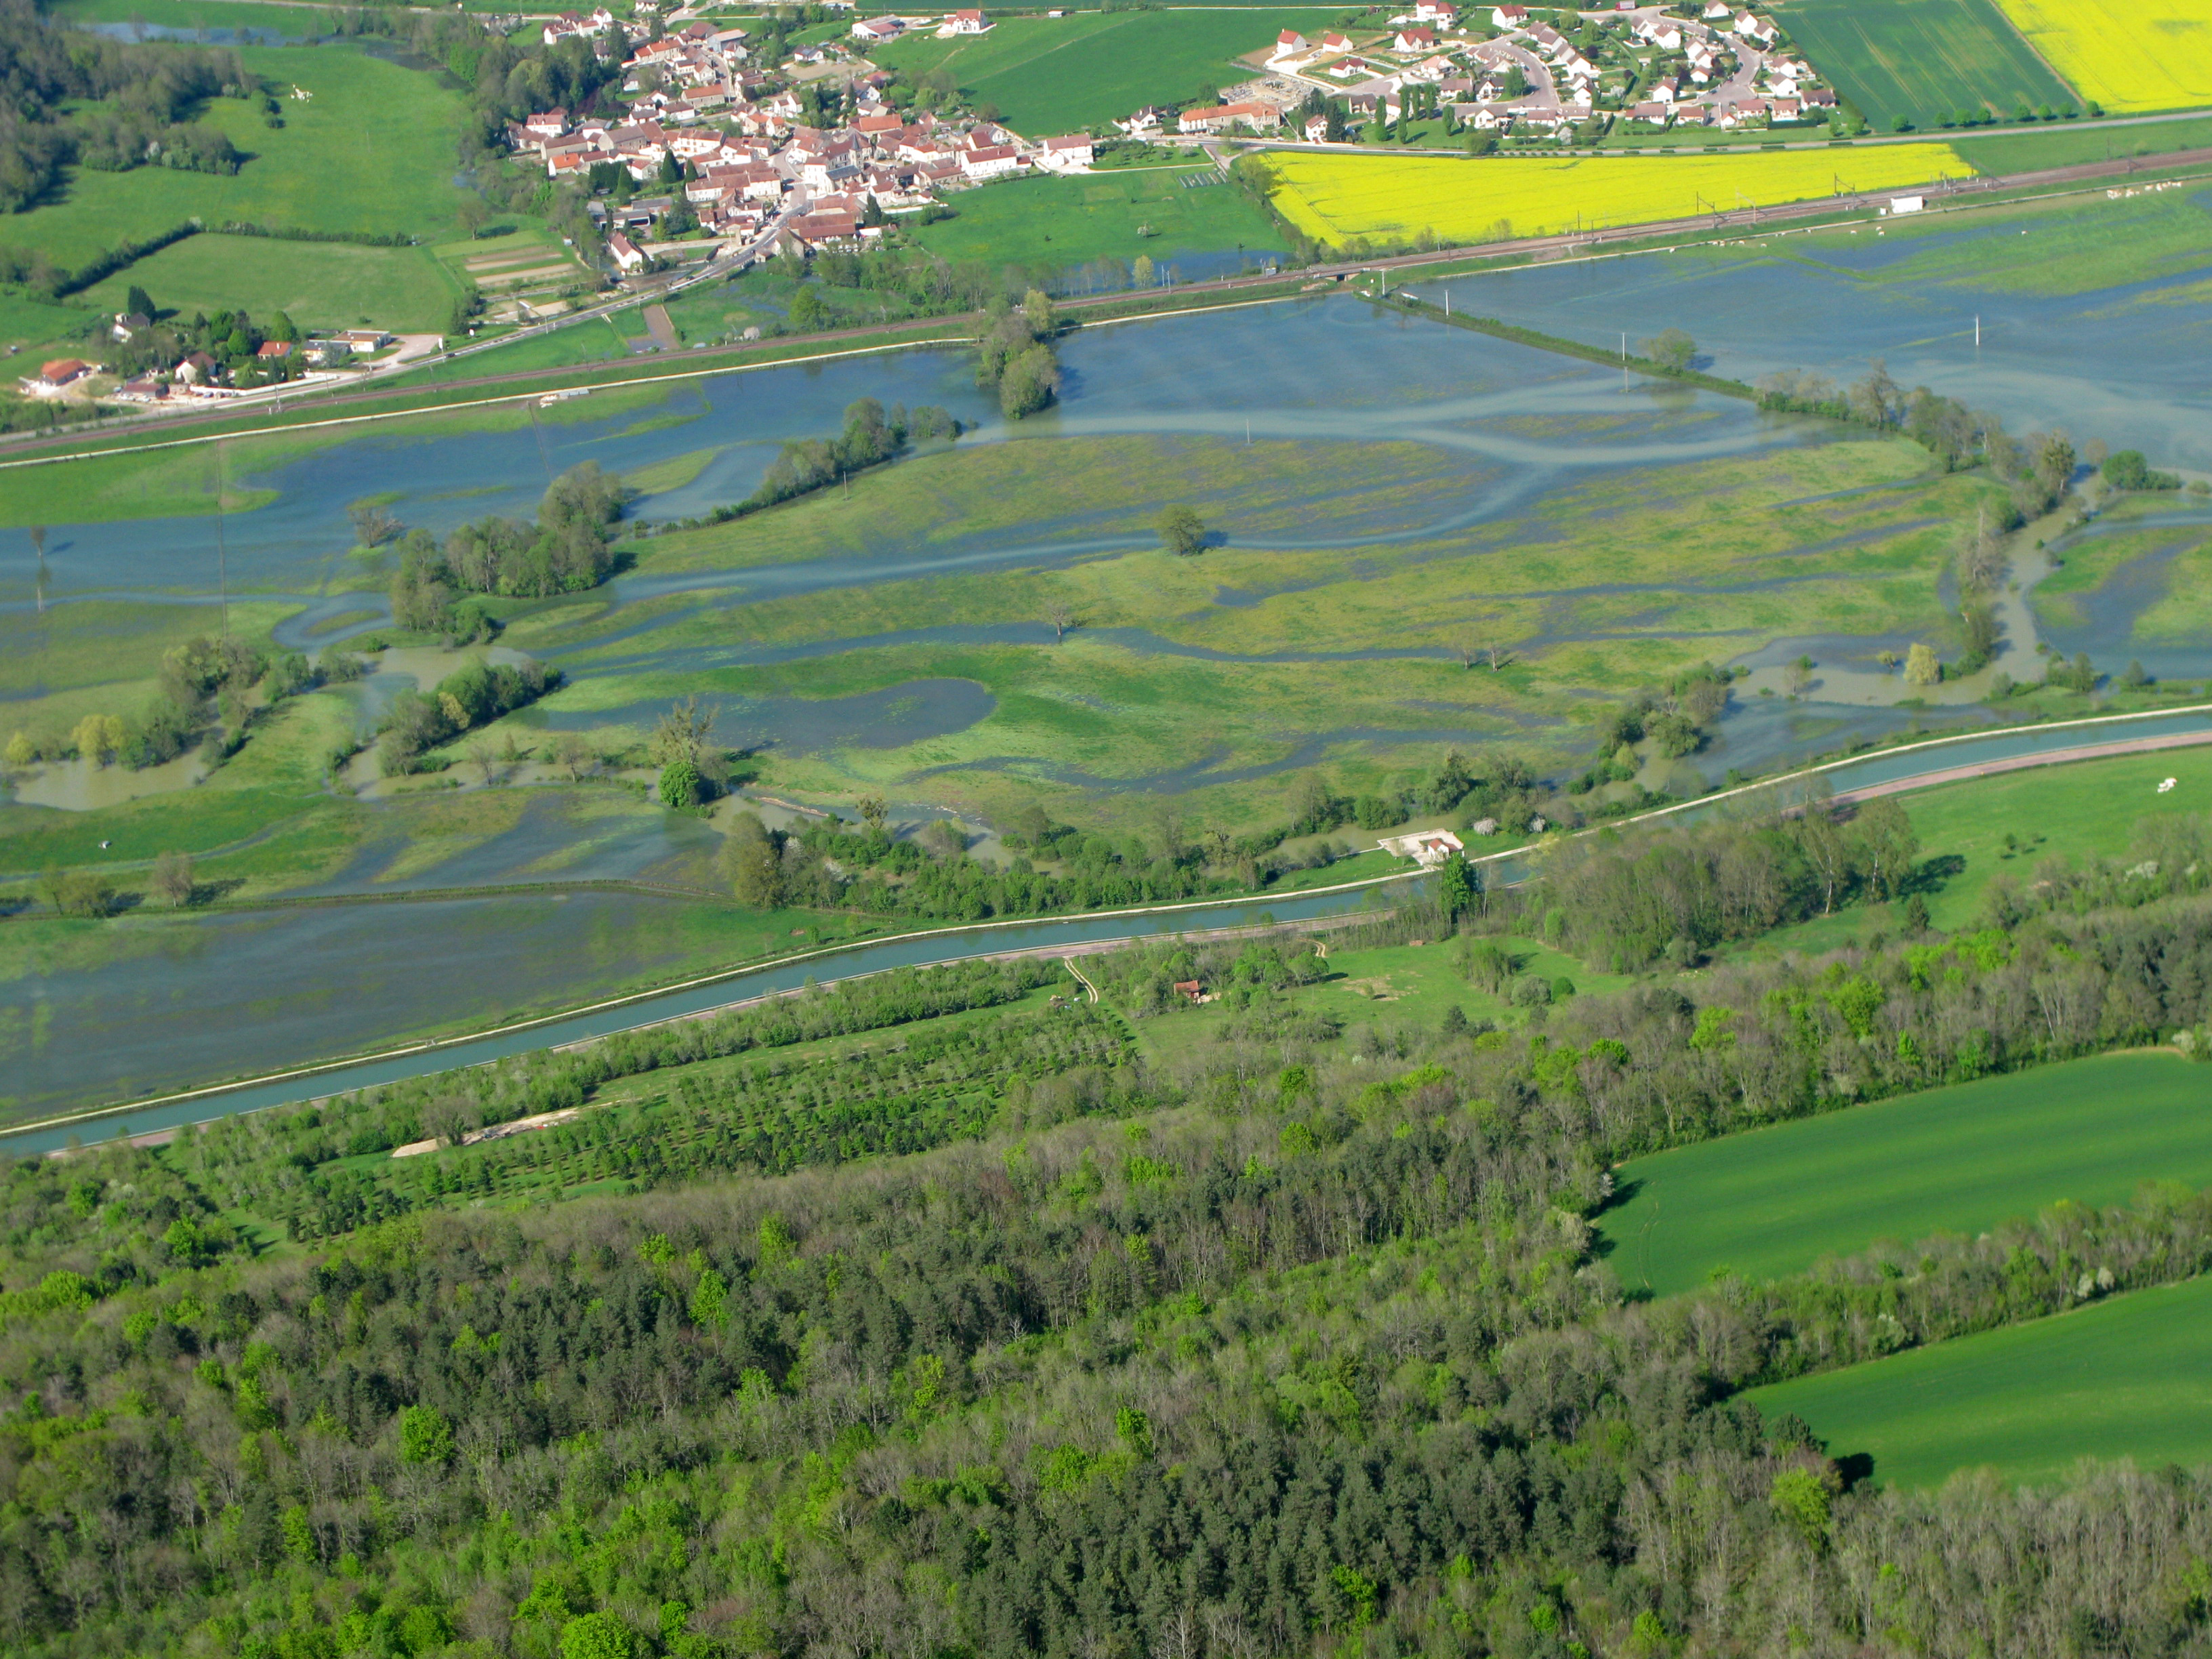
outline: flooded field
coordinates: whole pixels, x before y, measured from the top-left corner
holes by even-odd
[[[0,867],[25,891],[46,864],[116,860],[128,885],[170,844],[206,854],[209,874],[325,908],[191,916],[137,912],[81,938],[42,922],[0,959],[0,1094],[19,1115],[470,1024],[745,956],[791,927],[640,892],[417,897],[454,890],[606,879],[718,890],[720,825],[660,808],[635,772],[572,787],[548,757],[571,733],[633,756],[670,700],[696,693],[775,800],[886,799],[911,827],[945,813],[1001,825],[1036,801],[1066,820],[1139,830],[1164,797],[1194,824],[1273,822],[1297,773],[1318,769],[1346,790],[1395,787],[1449,749],[1519,754],[1558,776],[1588,763],[1590,720],[1610,702],[1704,659],[1746,669],[1713,737],[1672,778],[1684,790],[1867,739],[1990,723],[1989,674],[2039,680],[2039,647],[2172,679],[2212,676],[2212,513],[2186,494],[2125,505],[2018,552],[1993,669],[1911,702],[1887,663],[1921,641],[1954,650],[1954,550],[1996,488],[1978,475],[1936,476],[1917,445],[1612,371],[1336,296],[1079,331],[1064,341],[1059,406],[1010,427],[951,351],[707,376],[655,392],[425,421],[282,451],[253,441],[175,453],[77,521],[0,531],[0,738],[143,705],[163,649],[216,624],[307,653],[390,629],[390,550],[356,549],[347,508],[365,501],[437,536],[490,513],[526,517],[552,477],[587,459],[636,483],[623,568],[598,590],[501,605],[497,652],[557,666],[562,688],[491,729],[508,757],[395,793],[366,757],[329,769],[404,690],[427,690],[464,658],[428,646],[387,653],[368,680],[306,697],[218,770],[191,757],[142,774],[66,761],[19,769],[0,815]],[[2118,204],[2131,252],[2088,247],[2075,221],[2050,215],[1576,264],[1453,281],[1453,305],[1599,344],[1686,327],[1717,374],[1748,379],[1788,367],[1854,379],[1869,363],[1997,413],[2014,432],[2054,425],[2184,470],[2212,469],[2202,362],[2212,268],[2194,199]],[[945,406],[973,429],[834,490],[726,525],[659,532],[750,493],[785,441],[832,434],[855,398]],[[1200,513],[1209,545],[1186,560],[1160,551],[1152,520],[1170,502]]]

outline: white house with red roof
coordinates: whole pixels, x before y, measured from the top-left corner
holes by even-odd
[[[1419,27],[1408,27],[1399,29],[1394,37],[1392,51],[1401,53],[1425,53],[1435,51],[1437,38],[1432,29]]]

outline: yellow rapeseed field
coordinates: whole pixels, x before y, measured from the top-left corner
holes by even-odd
[[[2084,97],[2117,113],[2212,106],[2212,0],[1999,0],[2006,14],[2045,60]]]
[[[1426,232],[1443,243],[1461,244],[1679,218],[1717,207],[1767,206],[1827,196],[1840,184],[1848,191],[1879,191],[1971,175],[1974,169],[1948,144],[1928,143],[1837,151],[1698,155],[1461,159],[1281,152],[1267,158],[1277,180],[1273,203],[1290,222],[1319,241],[1341,248],[1357,238],[1378,245],[1411,245]]]

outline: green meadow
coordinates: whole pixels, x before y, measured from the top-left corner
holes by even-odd
[[[299,242],[203,234],[162,249],[85,291],[85,298],[105,312],[119,310],[131,286],[144,287],[164,311],[175,311],[188,319],[194,314],[241,308],[258,319],[284,311],[301,329],[338,329],[369,323],[400,332],[437,333],[446,327],[462,286],[428,249]]]
[[[2146,1179],[2212,1186],[2212,1075],[2171,1053],[2116,1054],[2050,1066],[1880,1102],[1661,1153],[1622,1165],[1615,1178],[1627,1198],[1604,1214],[1601,1231],[1613,1247],[1607,1259],[1626,1288],[1670,1296],[1726,1272],[1762,1280],[1802,1272],[1824,1255],[1856,1254],[1882,1240],[1908,1246],[1938,1231],[1974,1233],[2065,1199],[2100,1208],[2125,1201]]]
[[[1127,264],[1141,255],[1168,263],[1178,251],[1230,252],[1240,246],[1255,252],[1279,252],[1287,245],[1267,216],[1232,185],[1216,181],[1197,189],[1183,187],[1188,178],[1218,178],[1210,167],[1148,169],[1006,181],[959,196],[954,219],[917,228],[914,239],[945,260],[1047,270],[1104,259]]]
[[[9,234],[17,246],[38,247],[57,264],[73,266],[123,240],[157,234],[197,216],[211,224],[236,220],[299,229],[424,235],[450,231],[461,195],[451,184],[463,105],[434,76],[376,58],[349,45],[334,44],[309,47],[239,49],[246,66],[273,86],[284,112],[282,129],[268,129],[255,107],[240,100],[211,100],[202,118],[221,127],[251,159],[229,177],[145,167],[118,173],[75,168],[57,199],[12,217]],[[264,243],[240,241],[240,263],[249,264],[266,251]],[[295,85],[313,94],[305,103],[288,95]]]
[[[1922,860],[1934,877],[1925,892],[1933,926],[1945,933],[1978,927],[1994,880],[2025,887],[2050,860],[2072,867],[2130,856],[2139,822],[2160,817],[2212,811],[2212,750],[2186,748],[2038,767],[1914,791],[1899,797],[1920,840]],[[1745,955],[1815,954],[1860,943],[1875,933],[1894,938],[1904,921],[1896,904],[1875,904],[1849,908],[1770,933],[1743,951]],[[2069,694],[2045,706],[2053,719],[2082,718],[2100,712],[2089,699]],[[2175,789],[2161,794],[2158,786],[2171,776]],[[2109,731],[2084,742],[2112,740]]]
[[[1257,73],[1238,58],[1270,49],[1282,27],[1316,31],[1337,25],[1343,9],[1255,8],[1182,11],[1141,10],[1075,13],[1065,17],[1006,17],[984,36],[942,40],[922,30],[872,53],[875,61],[919,77],[942,67],[977,106],[989,103],[1012,128],[1033,137],[1102,125],[1152,103],[1193,99],[1203,86],[1227,87]]]
[[[2019,105],[2063,111],[2076,107],[2078,97],[2039,58],[1992,0],[1796,0],[1787,11],[1787,26],[1799,49],[1878,131],[1890,131],[1899,117],[1924,130],[1964,110],[1987,111],[2008,118]]]
[[[461,194],[451,183],[464,106],[437,76],[380,59],[349,44],[239,50],[242,60],[280,99],[283,126],[266,126],[256,102],[212,99],[199,117],[223,130],[247,159],[236,174],[228,177],[144,167],[119,173],[72,167],[54,197],[9,219],[9,243],[43,252],[58,267],[74,268],[125,240],[150,238],[197,216],[210,226],[236,220],[279,228],[439,238],[452,233]],[[366,315],[388,325],[441,319],[456,286],[422,250],[298,244],[208,235],[191,238],[94,290],[88,304],[112,299],[107,288],[141,280],[164,307],[301,307],[317,321],[352,325]],[[295,87],[313,94],[304,101],[290,95]]]
[[[1959,1471],[1988,1468],[2006,1482],[2045,1483],[2063,1478],[2080,1458],[2130,1459],[2142,1467],[2212,1462],[2212,1279],[2200,1278],[2179,1285],[2149,1289],[2053,1316],[1904,1352],[1875,1362],[1752,1391],[1746,1397],[1770,1419],[1792,1413],[1808,1422],[1834,1456],[1870,1454],[1874,1480],[1895,1486],[1933,1487]]]

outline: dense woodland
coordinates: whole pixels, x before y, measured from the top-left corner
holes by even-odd
[[[2203,1651],[2212,1609],[2212,1482],[2099,1469],[2042,1493],[1964,1480],[1934,1497],[1887,1491],[1792,1419],[1761,1422],[1741,1389],[2197,1273],[2212,1262],[2212,1199],[2165,1186],[2105,1214],[2065,1205],[2033,1220],[1650,1304],[1626,1293],[1604,1255],[1611,1165],[1629,1155],[1942,1082],[2185,1034],[2200,1053],[2212,982],[2205,823],[2150,827],[2126,860],[1996,885],[1975,929],[1645,976],[1624,994],[1537,1000],[1508,1029],[1316,1019],[1299,988],[1330,970],[1307,935],[1162,942],[1089,959],[1095,1007],[1054,963],[917,969],[192,1132],[159,1152],[115,1147],[10,1166],[0,1194],[0,1627],[24,1654],[1014,1655],[2093,1654]],[[1476,983],[1527,930],[1629,954],[1725,938],[1740,865],[1774,866],[1786,911],[1906,889],[1893,824],[1834,822],[1856,873],[1832,888],[1803,827],[1771,817],[1619,839],[1508,893],[1464,893],[1455,952]],[[1334,949],[1438,935],[1451,919],[1422,905],[1353,922]],[[1216,1036],[1141,1048],[1135,1037],[1195,1017],[1175,985],[1197,978],[1218,997]],[[255,1260],[245,1218],[287,1225],[300,1243]],[[485,1139],[483,1129],[567,1109],[556,1127]],[[428,1135],[474,1144],[395,1160],[394,1146]]]

